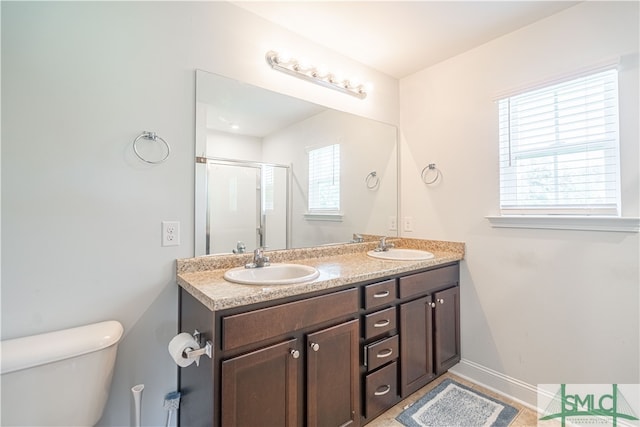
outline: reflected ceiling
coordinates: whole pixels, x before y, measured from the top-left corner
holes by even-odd
[[[198,96],[198,101],[208,104],[207,119],[207,127],[210,129],[261,138],[321,112],[327,108],[297,98],[278,95],[258,87],[229,79],[217,78],[199,79]]]

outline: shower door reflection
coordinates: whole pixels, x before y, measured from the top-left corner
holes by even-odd
[[[287,247],[288,235],[288,182],[289,172],[286,166],[212,159],[207,159],[207,206],[208,210],[207,221],[207,238],[206,253],[229,253],[238,248],[241,241],[247,253],[258,247],[265,247],[269,249],[283,249]]]

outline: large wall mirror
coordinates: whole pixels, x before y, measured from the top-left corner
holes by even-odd
[[[325,107],[197,69],[196,74],[196,140],[195,249],[196,255],[248,252],[260,246],[270,250],[307,247],[353,241],[354,234],[398,235],[395,226],[398,208],[397,129],[391,125]]]

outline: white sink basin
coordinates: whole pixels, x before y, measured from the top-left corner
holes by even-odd
[[[413,261],[426,260],[434,258],[434,254],[430,252],[421,250],[411,249],[395,248],[391,248],[386,251],[371,251],[367,252],[367,255],[374,258],[389,260],[406,261]]]
[[[240,267],[228,270],[224,274],[224,279],[234,283],[265,286],[295,284],[313,280],[319,276],[319,272],[314,267],[296,264],[275,263],[268,266],[255,268],[250,268]]]

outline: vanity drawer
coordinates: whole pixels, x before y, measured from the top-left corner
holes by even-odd
[[[378,336],[395,329],[396,325],[396,310],[395,306],[390,308],[378,311],[364,316],[365,330],[365,340]]]
[[[448,285],[455,285],[459,280],[459,267],[457,263],[456,265],[440,268],[419,273],[399,278],[399,290],[400,298],[404,298],[416,295],[427,294],[435,290],[440,289]]]
[[[398,358],[399,352],[398,350],[399,346],[399,340],[397,335],[382,340],[365,346],[365,365],[368,371],[371,371],[385,364]]]
[[[365,383],[365,418],[371,419],[391,407],[399,401],[397,381],[397,361],[392,363],[377,371],[366,376]]]
[[[394,301],[396,298],[396,283],[395,279],[392,279],[381,282],[368,285],[364,287],[364,306],[366,310],[381,306]]]
[[[356,313],[359,309],[358,289],[353,288],[342,291],[289,303],[282,304],[266,308],[224,317],[222,319],[222,350],[229,350],[258,342],[320,323]]]

